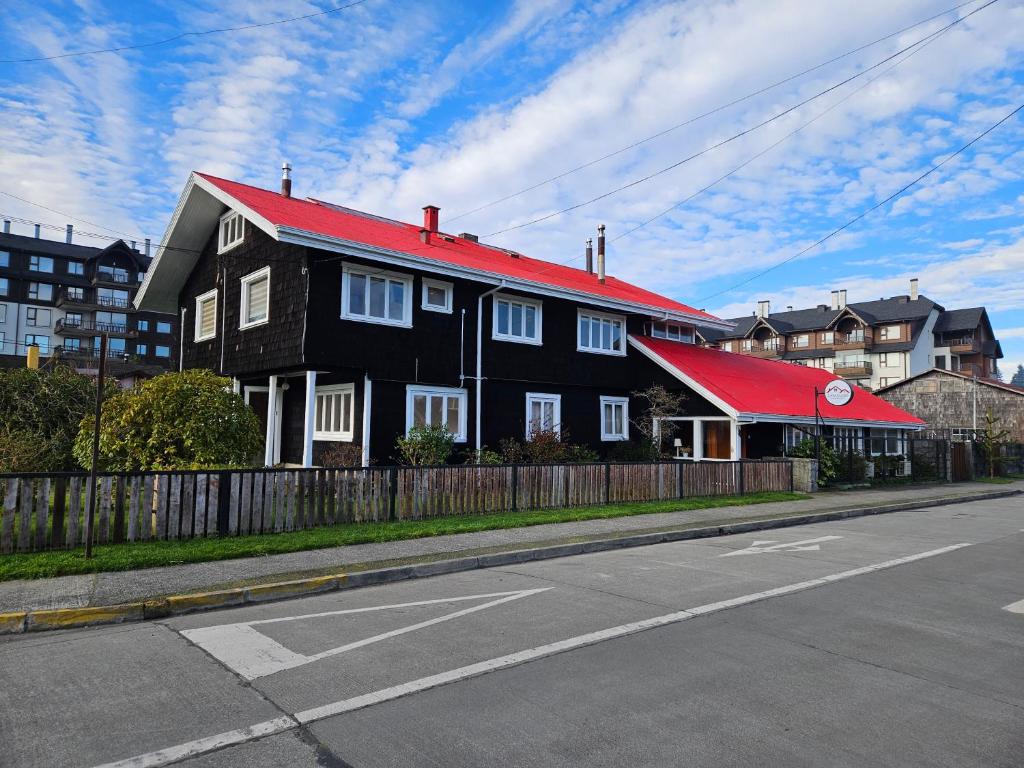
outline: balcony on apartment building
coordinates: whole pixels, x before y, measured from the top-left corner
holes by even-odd
[[[958,354],[976,354],[982,352],[982,342],[978,339],[972,336],[954,337],[953,338],[943,339],[940,346],[949,346],[951,353]]]
[[[861,349],[870,349],[873,345],[873,330],[870,328],[859,328],[849,331],[836,331],[834,335],[833,349],[838,351],[842,350]]]
[[[79,321],[62,318],[57,321],[53,331],[58,335],[64,336],[93,337],[101,333],[105,333],[111,336],[122,338],[137,338],[139,334],[137,330],[125,324],[118,324],[83,320]]]
[[[130,282],[130,278],[129,274],[126,270],[118,268],[113,269],[101,267],[97,269],[92,278],[92,285],[107,285],[111,286],[124,287],[128,286]]]
[[[872,364],[869,360],[863,359],[850,360],[836,361],[832,369],[835,375],[842,377],[855,377],[870,376],[872,373]]]
[[[786,348],[786,343],[784,338],[776,337],[773,337],[762,340],[749,340],[749,346],[744,346],[741,350],[745,353],[753,356],[765,358],[776,357],[782,354]]]
[[[101,295],[97,292],[86,292],[80,289],[65,289],[59,292],[56,301],[56,306],[72,309],[87,310],[95,310],[114,309],[124,312],[135,312],[129,298],[114,297]]]
[[[90,347],[78,347],[62,345],[53,348],[53,352],[54,356],[75,361],[94,361],[100,359],[100,350]],[[128,353],[124,350],[114,349],[108,349],[106,359],[126,362],[140,359],[137,355]]]

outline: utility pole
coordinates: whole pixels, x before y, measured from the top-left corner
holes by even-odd
[[[100,424],[108,343],[108,334],[104,332],[100,338],[100,344],[96,396],[95,400],[92,457],[89,479],[89,505],[85,522],[85,558],[92,558],[93,524],[96,509],[97,469],[99,456],[100,436]]]

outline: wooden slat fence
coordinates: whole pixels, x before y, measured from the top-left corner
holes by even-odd
[[[413,520],[609,503],[621,503],[792,490],[792,464],[787,460],[731,462],[602,463],[559,465],[470,465],[435,467],[383,467],[117,473],[99,475],[95,489],[81,473],[0,475],[0,554],[74,548],[85,544],[85,519],[93,491],[97,497],[93,530],[94,544],[264,534],[351,523]]]

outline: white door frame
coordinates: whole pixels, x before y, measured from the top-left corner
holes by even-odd
[[[282,409],[284,388],[280,386],[276,388],[274,430],[274,464],[280,463],[281,436],[281,432],[283,408]],[[244,399],[246,404],[249,405],[251,392],[264,392],[269,394],[269,386],[244,386]]]

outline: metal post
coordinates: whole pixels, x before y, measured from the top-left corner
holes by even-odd
[[[820,469],[821,428],[820,421],[820,415],[818,406],[819,390],[815,386],[814,393],[815,419],[815,459]]]
[[[92,456],[89,479],[89,497],[90,501],[85,522],[85,555],[87,559],[92,557],[93,522],[95,515],[97,499],[96,488],[100,441],[102,404],[105,374],[105,366],[108,344],[108,333],[102,333],[100,337],[100,352],[94,413],[94,422]]]

